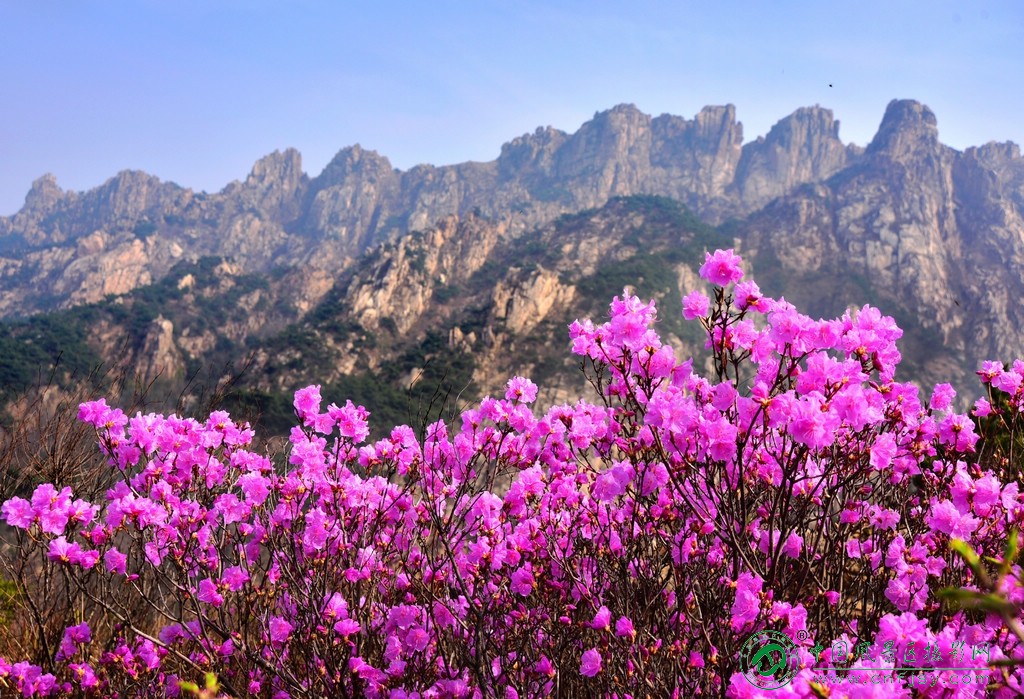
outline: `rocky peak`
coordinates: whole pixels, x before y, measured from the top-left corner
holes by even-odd
[[[309,179],[302,170],[301,154],[292,147],[282,152],[276,150],[255,163],[244,185],[245,192],[240,194],[258,208],[284,219],[290,219],[299,215],[301,204],[301,193]]]
[[[695,140],[711,145],[724,145],[741,144],[743,139],[742,125],[736,121],[736,109],[734,105],[729,104],[722,106],[706,106],[695,117],[696,130],[695,135]]]
[[[591,120],[582,125],[580,131],[620,131],[631,126],[637,125],[642,126],[649,124],[651,117],[641,111],[633,104],[622,103],[607,110],[596,112]]]
[[[565,142],[568,137],[566,133],[548,126],[549,127],[538,127],[533,134],[525,134],[503,145],[497,163],[499,175],[502,179],[506,180],[533,175],[551,175],[555,156],[558,150]]]
[[[1021,155],[1020,146],[1013,142],[995,142],[993,141],[978,147],[970,147],[964,152],[974,152],[981,161],[993,166],[1000,164],[1006,161],[1021,160]]]
[[[731,105],[705,107],[691,120],[666,114],[657,117],[651,121],[652,141],[650,152],[651,165],[661,170],[654,179],[661,185],[656,193],[679,199],[711,220],[719,219],[718,205],[728,186],[733,182],[740,157],[743,138],[742,124],[737,122],[735,107]],[[721,206],[735,214],[734,201]]]
[[[320,187],[327,187],[343,183],[353,175],[360,175],[365,178],[384,177],[393,174],[394,170],[387,158],[372,150],[365,150],[358,143],[339,151],[316,179]]]
[[[391,165],[388,159],[371,150],[365,150],[358,144],[341,150],[311,184],[311,196],[304,220],[310,229],[341,243],[339,249],[350,255],[358,254],[370,244],[377,228],[387,216],[386,209],[388,202],[396,200],[401,183],[401,175]]]
[[[35,180],[26,196],[23,212],[27,213],[40,211],[52,208],[66,195],[57,183],[57,179],[53,174],[47,173]]]
[[[92,215],[108,220],[118,221],[139,219],[149,208],[171,204],[176,192],[183,191],[180,187],[171,183],[164,183],[156,177],[141,171],[126,170],[119,173],[99,188],[88,193],[83,199],[83,203]],[[92,223],[95,228],[102,227],[103,223],[97,220]]]
[[[276,150],[272,153],[262,158],[255,163],[245,183],[247,187],[265,190],[277,187],[287,191],[294,191],[302,181],[303,177],[301,154],[294,148],[288,148],[283,152]]]
[[[577,132],[570,137],[562,154],[562,173],[576,176],[596,159],[606,162],[623,160],[632,152],[645,135],[649,138],[651,117],[641,112],[633,105],[622,104],[603,112],[596,113],[593,119],[583,124]]]
[[[840,122],[834,118],[831,110],[816,105],[812,107],[803,107],[798,109],[792,114],[776,123],[769,132],[764,141],[770,144],[791,147],[795,145],[814,145],[824,142],[839,142],[839,128]]]
[[[925,156],[940,149],[936,116],[928,107],[914,100],[892,100],[887,107],[878,131],[867,150],[868,155],[882,155],[897,160],[906,160]]]
[[[1016,143],[1010,142],[990,142],[979,147],[969,147],[963,152],[961,160],[977,162],[980,167],[990,170],[1002,185],[1006,186],[1009,191],[1015,194],[1015,198],[1024,205],[1024,161],[1021,157],[1020,147]]]
[[[776,123],[765,137],[761,137],[743,147],[743,153],[737,169],[736,189],[746,206],[758,207],[806,182],[826,179],[847,164],[849,152],[839,138],[839,121],[834,119],[832,111],[816,106],[802,108]]]

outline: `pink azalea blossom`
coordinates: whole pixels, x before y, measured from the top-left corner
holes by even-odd
[[[720,286],[725,286],[732,282],[739,281],[744,276],[740,265],[742,261],[740,257],[734,253],[733,249],[724,250],[718,249],[713,254],[705,252],[705,261],[699,271],[700,276],[713,284]]]
[[[109,572],[115,573],[119,575],[125,575],[127,568],[127,555],[114,548],[109,548],[104,555],[104,561],[106,568]]]
[[[682,315],[687,320],[693,320],[699,318],[707,317],[709,312],[710,302],[708,298],[704,293],[695,290],[691,292],[683,298],[682,307]]]
[[[293,630],[294,626],[282,617],[276,616],[271,616],[269,623],[269,633],[271,641],[278,644],[282,644],[288,641]]]
[[[735,599],[731,609],[731,625],[734,630],[738,631],[757,618],[760,612],[760,595],[764,581],[760,577],[748,572],[742,572],[736,583]]]
[[[580,672],[585,676],[590,677],[594,677],[600,672],[602,664],[602,658],[600,653],[595,647],[586,651],[582,655]]]

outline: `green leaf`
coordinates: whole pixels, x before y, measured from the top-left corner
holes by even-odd
[[[981,582],[983,587],[989,587],[988,577],[985,570],[981,565],[981,560],[979,556],[968,543],[960,539],[955,538],[950,541],[950,548],[962,557]]]
[[[212,672],[207,672],[205,676],[206,689],[209,691],[216,692],[219,690],[219,683],[216,674]]]
[[[1003,615],[1012,615],[1017,613],[1018,607],[999,594],[952,588],[946,588],[938,591],[938,595],[943,599],[953,602],[966,609],[975,609],[981,611]]]
[[[1000,565],[1002,575],[1008,574],[1016,561],[1020,553],[1020,536],[1018,528],[1013,528],[1008,538],[1004,555],[1003,560]]]

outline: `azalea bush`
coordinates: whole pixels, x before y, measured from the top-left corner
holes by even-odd
[[[733,697],[1016,696],[1020,678],[1021,641],[1010,628],[1024,594],[1018,562],[1004,559],[998,587],[964,551],[980,557],[1004,554],[1009,534],[1024,518],[1012,459],[976,460],[980,437],[970,416],[956,411],[953,387],[939,384],[928,396],[896,378],[901,330],[871,306],[831,320],[810,319],[784,300],[768,298],[744,274],[733,250],[709,253],[699,273],[711,286],[683,298],[682,314],[706,330],[708,362],[680,361],[658,336],[656,307],[626,292],[612,302],[608,322],[576,321],[570,328],[573,349],[595,389],[596,399],[537,410],[537,386],[521,376],[509,380],[504,397],[486,397],[455,424],[433,423],[421,439],[406,425],[369,444],[368,414],[360,405],[323,405],[317,385],[297,391],[289,450],[280,464],[252,447],[253,431],[219,411],[204,420],[140,413],[130,417],[102,400],[82,403],[78,417],[95,430],[111,486],[91,500],[79,496],[76,483],[48,482],[2,504],[2,516],[12,531],[3,563],[20,587],[16,622],[29,631],[0,665],[0,687],[29,696],[182,696],[201,692],[237,697]],[[899,661],[885,655],[837,656],[834,641],[870,644],[905,656],[917,649],[918,667],[945,667],[954,649],[985,644],[988,654],[958,660],[986,676],[982,685],[917,687],[903,683],[821,686],[813,665],[860,667],[891,675]],[[740,658],[745,641],[766,628],[794,639],[794,676],[781,690],[759,688]],[[1024,364],[986,364],[979,374],[991,393],[973,407],[977,418],[1021,410]],[[38,590],[58,591],[67,615],[56,624],[39,614]],[[986,608],[939,591],[952,589],[999,597],[1006,605]],[[217,681],[198,689],[209,672]]]

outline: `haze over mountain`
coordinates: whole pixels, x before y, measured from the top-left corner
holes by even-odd
[[[357,377],[398,385],[415,378],[415,370],[442,356],[462,364],[456,375],[490,391],[512,371],[533,369],[553,378],[566,376],[565,324],[584,312],[598,314],[625,282],[664,299],[660,316],[676,319],[679,293],[695,286],[704,247],[735,247],[750,260],[761,286],[821,315],[839,313],[849,304],[876,303],[908,329],[905,352],[918,379],[966,382],[981,358],[1011,359],[1020,353],[1024,316],[1016,300],[1024,291],[1024,162],[1015,143],[992,143],[959,151],[940,144],[935,114],[917,101],[893,100],[867,149],[843,144],[833,112],[820,106],[801,108],[746,146],[732,106],[706,107],[693,118],[645,115],[629,104],[599,113],[572,135],[546,127],[506,142],[497,161],[395,170],[385,157],[357,146],[345,148],[314,178],[304,173],[298,151],[274,152],[256,163],[248,177],[215,194],[199,194],[141,172],[125,171],[88,193],[65,192],[48,176],[35,181],[20,212],[0,220],[0,318],[79,308],[53,317],[56,324],[99,327],[81,340],[97,358],[114,358],[117,337],[133,337],[127,358],[149,375],[182,376],[188,369],[251,350],[258,356],[250,387],[266,398],[318,379],[347,391],[371,391]],[[21,321],[5,326],[5,341],[17,346],[38,331],[38,322]],[[700,343],[674,320],[667,323],[682,350]]]

